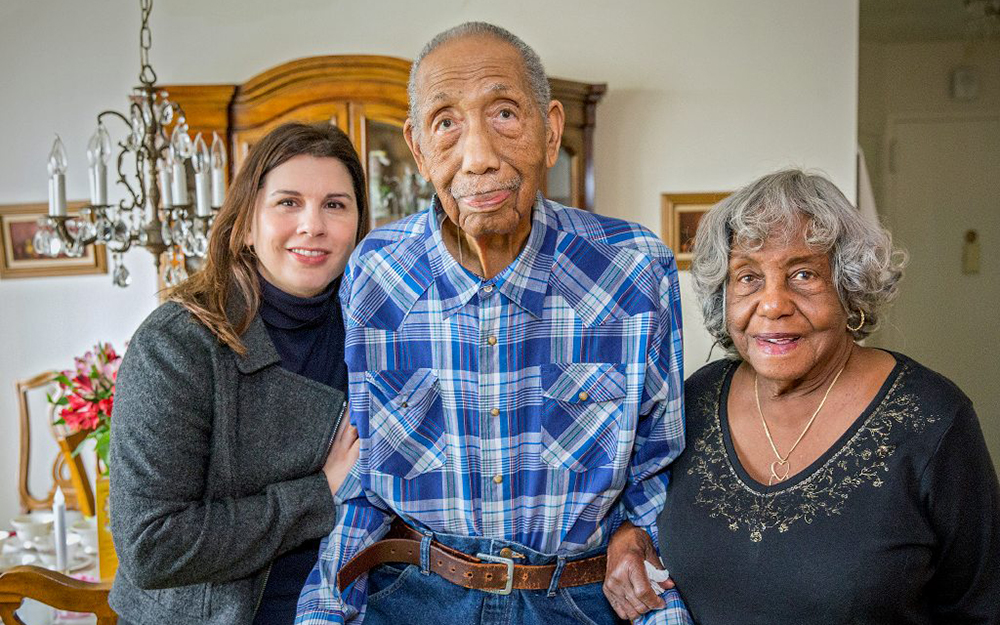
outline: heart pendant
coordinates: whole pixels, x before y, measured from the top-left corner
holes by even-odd
[[[771,475],[769,479],[769,486],[770,486],[777,482],[781,482],[787,479],[790,469],[790,463],[786,460],[777,460],[771,463],[770,468]],[[783,472],[779,475],[778,470],[783,468]]]

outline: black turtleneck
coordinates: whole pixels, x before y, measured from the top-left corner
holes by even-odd
[[[299,297],[285,292],[261,278],[262,298],[259,312],[271,339],[280,355],[282,367],[288,370],[347,393],[348,387],[347,367],[344,358],[345,335],[342,315],[338,294],[340,279],[335,280],[321,293],[313,297]]]
[[[287,370],[347,393],[348,377],[344,354],[345,333],[338,293],[340,282],[339,277],[317,296],[304,298],[286,293],[261,277],[262,296],[259,312],[269,335],[281,359],[281,366]],[[272,564],[253,625],[290,625],[294,620],[298,595],[318,557],[320,538],[308,541],[277,558]],[[329,416],[317,415],[320,419]]]

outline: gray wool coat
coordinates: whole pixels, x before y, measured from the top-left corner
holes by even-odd
[[[248,351],[242,357],[223,344],[178,303],[163,304],[137,329],[123,358],[117,380],[111,439],[110,525],[120,562],[109,602],[125,622],[141,624],[239,624],[252,622],[273,559],[307,541],[329,534],[334,524],[336,507],[321,469],[346,406],[342,392],[285,370],[259,315],[242,338]]]

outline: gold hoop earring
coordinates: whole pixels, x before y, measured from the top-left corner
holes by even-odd
[[[865,322],[865,314],[863,310],[859,308],[858,311],[860,314],[860,320],[857,326],[853,327],[848,324],[846,326],[848,330],[852,332],[856,332],[862,328]]]

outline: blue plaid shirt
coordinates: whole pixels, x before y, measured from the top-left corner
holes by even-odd
[[[677,271],[671,251],[648,230],[631,223],[561,206],[538,197],[533,209],[531,233],[516,261],[486,282],[462,268],[443,245],[441,226],[444,215],[437,202],[426,211],[373,231],[352,255],[342,285],[352,421],[361,439],[360,458],[337,495],[338,519],[300,596],[296,624],[359,622],[364,618],[368,576],[359,577],[342,595],[334,588],[337,568],[385,534],[396,515],[418,529],[514,541],[544,553],[570,555],[603,545],[625,519],[647,529],[657,543],[656,517],[664,503],[670,463],[684,446],[681,320]],[[679,597],[673,589],[665,595],[668,607],[648,614],[638,622],[653,625],[691,622]]]

